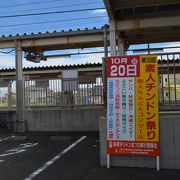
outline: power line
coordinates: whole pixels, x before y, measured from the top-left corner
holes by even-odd
[[[1,16],[0,15],[0,19],[7,18],[23,17],[32,16],[46,15],[53,14],[58,14],[67,13],[82,12],[86,11],[99,10],[106,9],[104,8],[90,8],[86,9],[80,9],[72,10],[58,11],[47,12],[35,13],[20,14],[11,15]]]
[[[0,53],[6,54],[10,54],[12,52],[16,50],[14,49],[11,50],[7,52],[3,51],[0,50]]]
[[[55,6],[42,8],[37,8],[24,10],[22,11],[23,10],[19,11],[7,11],[5,12],[6,14],[9,13],[24,12],[30,11],[45,10],[61,8],[70,7],[80,6],[87,5],[104,4],[101,2],[95,2],[91,3],[86,3],[72,4],[74,5],[70,4],[72,5]]]
[[[53,0],[49,1],[45,1],[39,2],[25,3],[10,5],[4,6],[0,6],[0,8],[9,8],[14,7],[25,6],[37,4],[45,4],[53,2],[66,1],[64,0]]]
[[[37,28],[30,26],[32,27],[27,27],[27,28],[25,27],[23,28],[19,26],[19,27],[10,28],[5,31],[0,31],[0,36],[5,35],[5,36],[9,36],[11,34],[15,35],[18,34],[31,33],[33,32],[35,34],[39,32],[44,33],[48,31],[49,32],[54,32],[56,30],[62,31],[60,30],[69,31],[71,29],[73,30],[82,29],[86,27],[87,28],[98,27],[102,27],[106,22],[102,19],[97,19],[93,24],[92,26],[89,26],[90,23],[87,21],[83,21],[83,27],[78,25],[76,26],[72,26],[73,22],[72,23],[66,22],[63,23],[63,26],[61,23],[57,24],[53,24],[55,25],[52,27],[51,26],[49,27],[44,28],[44,25],[43,27],[39,26],[37,31]],[[21,29],[20,31],[16,29]],[[75,20],[74,24],[76,22]]]
[[[26,23],[16,24],[2,25],[0,27],[1,28],[13,27],[22,26],[36,25],[36,24],[40,25],[38,24],[47,24],[52,23],[63,22],[72,21],[85,20],[99,18],[103,18],[107,16],[94,16],[96,17],[92,17],[80,18],[66,19],[57,20],[53,21],[45,21],[30,23]]]

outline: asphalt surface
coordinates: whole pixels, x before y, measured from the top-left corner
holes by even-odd
[[[49,137],[53,134],[46,133],[40,134],[36,133],[30,134],[24,134],[27,136],[27,140],[23,141],[11,141],[6,138],[10,136],[10,134],[0,134],[0,156],[0,180],[22,180],[26,179],[45,180],[145,180],[180,180],[180,170],[162,170],[158,173],[155,169],[135,168],[127,168],[113,167],[109,169],[105,167],[101,167],[99,163],[99,148],[98,135],[89,133],[81,133],[59,134],[57,135],[64,136],[70,136],[72,137],[71,141],[64,142],[56,141],[51,141]],[[74,144],[86,134],[87,137],[76,144]]]

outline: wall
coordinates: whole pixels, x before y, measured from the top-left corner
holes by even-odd
[[[169,169],[180,169],[180,112],[162,112],[164,113],[160,113],[160,168]],[[142,167],[155,168],[156,166],[156,161],[155,157],[148,157],[128,156],[111,156],[111,164],[112,166],[133,167]],[[100,136],[100,162],[102,166],[106,165],[106,141],[107,135],[106,130],[107,132],[106,125],[106,118],[102,116],[99,120]]]
[[[92,107],[77,108],[57,109],[38,109],[25,110],[24,113],[24,118],[26,126],[26,130],[29,131],[98,131],[98,120],[102,114],[102,107],[97,106],[97,107],[92,106]]]

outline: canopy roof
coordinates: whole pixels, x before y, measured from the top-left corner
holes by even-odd
[[[116,21],[116,29],[121,36],[125,38],[130,44],[147,43],[157,42],[176,41],[180,41],[180,1],[178,0],[120,0],[104,0],[105,6],[107,10],[110,21]]]

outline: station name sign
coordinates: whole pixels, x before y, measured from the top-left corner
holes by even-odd
[[[123,56],[109,57],[108,60],[107,74],[108,78],[107,86],[107,102],[108,100],[107,109],[107,148],[107,153],[110,154],[133,155],[150,156],[159,156],[159,128],[158,105],[158,71],[157,56],[147,55],[149,56]]]

